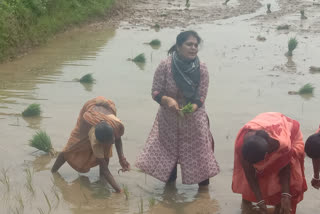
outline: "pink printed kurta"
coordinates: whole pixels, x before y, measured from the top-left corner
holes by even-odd
[[[213,153],[213,139],[209,127],[209,121],[204,105],[196,111],[182,118],[175,112],[164,106],[160,106],[153,126],[148,138],[145,146],[142,152],[138,157],[136,162],[136,166],[148,174],[164,182],[168,180],[171,172],[177,163],[181,164],[182,178],[182,183],[187,184],[195,184],[214,176],[219,173],[219,167]],[[155,72],[152,89],[152,93],[153,97],[160,92],[177,100],[180,106],[185,105],[182,94],[177,87],[171,71],[171,57],[168,57],[166,60],[162,61]],[[200,79],[199,94],[203,103],[207,94],[209,79],[207,68],[204,64],[200,64]]]

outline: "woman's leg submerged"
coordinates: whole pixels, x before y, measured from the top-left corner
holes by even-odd
[[[171,172],[170,176],[167,182],[167,183],[171,183],[176,181],[177,177],[177,165],[175,165],[175,166]]]

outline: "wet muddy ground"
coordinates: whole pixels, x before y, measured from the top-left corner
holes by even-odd
[[[278,111],[300,121],[304,138],[314,132],[320,123],[319,118],[320,73],[309,72],[309,66],[320,66],[319,14],[320,7],[312,1],[230,1],[227,6],[217,1],[202,0],[195,3],[191,0],[191,7],[186,11],[183,1],[162,1],[140,1],[127,10],[130,18],[124,17],[119,27],[114,29],[98,23],[60,35],[46,45],[15,61],[0,65],[0,127],[1,133],[0,156],[1,200],[0,213],[127,213],[139,213],[139,207],[143,206],[145,213],[206,213],[239,214],[241,196],[232,193],[231,188],[233,161],[233,147],[236,134],[243,124],[260,112],[269,111]],[[80,108],[90,98],[101,95],[114,100],[118,109],[118,115],[125,125],[124,150],[128,160],[133,164],[137,155],[142,149],[153,122],[158,106],[151,98],[150,92],[154,71],[161,59],[166,58],[166,52],[174,43],[176,35],[183,29],[193,29],[198,31],[204,42],[199,53],[200,60],[208,65],[210,76],[210,85],[206,104],[216,145],[215,154],[222,172],[211,180],[209,193],[198,192],[197,185],[182,185],[179,178],[176,187],[165,188],[164,184],[136,170],[118,175],[117,171],[120,167],[115,155],[111,160],[111,171],[121,185],[126,185],[130,194],[128,201],[122,194],[115,194],[99,180],[97,167],[86,174],[79,174],[66,164],[60,169],[60,175],[53,176],[49,170],[55,160],[28,146],[28,141],[38,129],[46,130],[49,135],[56,150],[61,150],[66,142],[75,124]],[[304,200],[299,205],[297,213],[304,214],[317,213],[320,208],[320,194],[310,186]],[[43,111],[40,117],[32,119],[21,118],[20,114],[30,103],[40,103]],[[315,86],[314,96],[302,97],[298,95],[288,95],[288,91],[297,90],[308,82]],[[87,73],[92,73],[96,81],[94,85],[85,85],[71,81]],[[291,59],[286,58],[287,42],[292,37],[296,37],[299,43]],[[143,67],[126,60],[144,52],[148,61]],[[161,39],[162,46],[158,49],[153,49],[144,43],[153,39]],[[306,159],[306,172],[308,184],[312,175],[311,161]],[[277,30],[277,25],[290,24],[289,30]],[[307,19],[300,20],[300,8],[304,8]],[[272,14],[266,14],[266,3],[271,3]],[[159,31],[149,28],[157,22],[161,27]],[[26,170],[32,172],[32,179],[28,178]],[[265,37],[265,40],[256,40],[258,36]]]

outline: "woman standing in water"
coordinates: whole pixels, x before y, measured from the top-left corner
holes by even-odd
[[[136,166],[148,174],[164,182],[175,182],[177,175],[177,164],[179,163],[181,167],[183,184],[199,184],[199,187],[207,187],[209,184],[209,178],[219,174],[219,168],[214,155],[214,141],[209,126],[209,120],[205,108],[205,101],[207,94],[209,79],[207,68],[204,63],[201,64],[197,55],[199,46],[201,39],[195,31],[186,31],[179,34],[176,39],[176,44],[168,50],[169,57],[160,63],[154,75],[152,90],[152,98],[161,105],[160,106],[155,121],[144,148],[142,152],[137,158]],[[181,117],[181,108],[189,103],[192,103],[192,111]]]

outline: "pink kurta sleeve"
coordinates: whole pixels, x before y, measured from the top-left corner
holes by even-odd
[[[166,78],[165,72],[167,68],[168,63],[167,65],[166,61],[162,61],[157,68],[154,75],[152,89],[152,95],[153,99],[160,93],[164,93],[165,85],[165,76]]]
[[[209,76],[207,68],[205,64],[201,63],[200,70],[200,82],[198,90],[201,102],[204,103],[207,96],[208,89],[209,83]]]

